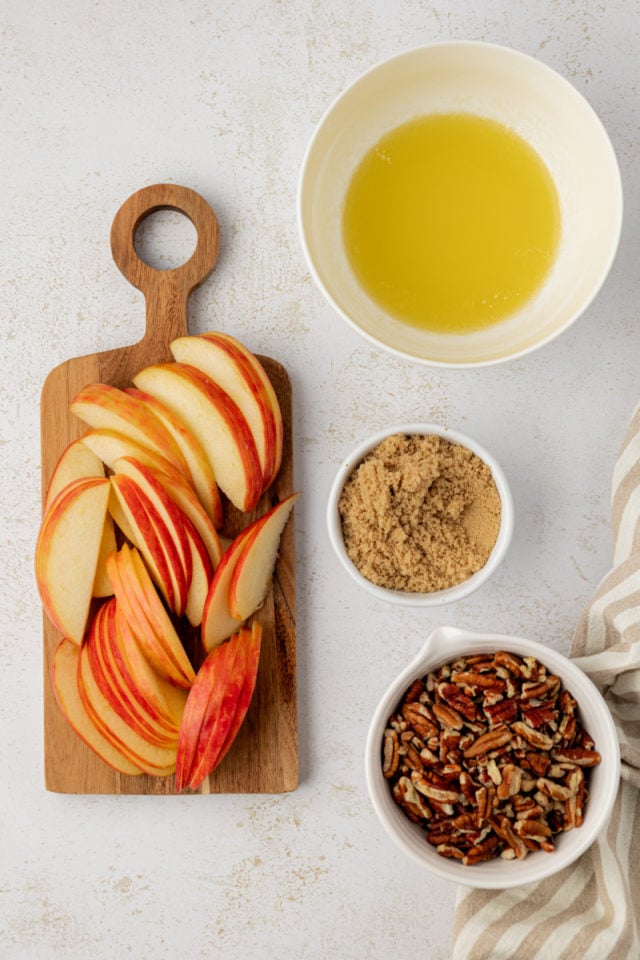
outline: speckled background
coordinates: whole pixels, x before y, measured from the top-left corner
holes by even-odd
[[[608,494],[612,464],[629,415],[639,398],[638,237],[638,3],[557,0],[412,2],[264,2],[5,0],[0,6],[0,201],[2,205],[0,311],[0,491],[2,506],[0,697],[0,956],[5,960],[92,960],[232,957],[361,960],[423,953],[434,960],[448,957],[455,888],[426,875],[396,852],[372,813],[364,788],[362,754],[370,714],[387,683],[438,623],[526,635],[566,651],[574,622],[609,562]],[[126,197],[145,185],[166,179],[194,187],[214,206],[222,225],[222,254],[214,275],[191,300],[191,330],[220,327],[286,364],[295,388],[296,477],[304,497],[296,511],[301,785],[284,797],[92,798],[46,794],[43,785],[40,609],[32,574],[32,555],[39,519],[39,390],[48,370],[67,357],[134,342],[142,333],[143,304],[111,262],[108,239],[112,217]],[[376,351],[342,322],[313,287],[296,238],[295,197],[300,160],[315,124],[332,99],[365,68],[410,46],[447,39],[481,39],[515,46],[559,70],[587,96],[607,127],[621,164],[627,211],[621,246],[608,282],[582,320],[555,342],[527,358],[494,368],[465,371],[430,370]],[[497,456],[511,480],[516,510],[515,538],[505,564],[483,589],[455,606],[419,613],[375,603],[346,580],[330,550],[323,518],[335,467],[352,446],[389,423],[431,419],[470,434]],[[171,237],[170,253],[184,260],[193,237],[169,217],[148,232],[149,249]]]

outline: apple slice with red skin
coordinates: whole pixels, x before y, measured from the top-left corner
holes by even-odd
[[[86,386],[76,395],[70,405],[70,411],[91,427],[112,429],[124,434],[140,444],[167,458],[180,472],[188,473],[188,467],[180,450],[173,438],[164,425],[151,410],[138,399],[129,395],[119,388],[103,383],[94,383]]]
[[[136,387],[154,396],[170,408],[201,445],[211,465],[217,484],[240,511],[254,510],[262,491],[262,473],[254,439],[244,416],[228,394],[194,368],[180,363],[167,363],[147,367],[134,377]]]
[[[102,428],[89,430],[78,442],[84,445],[96,455],[110,470],[114,469],[115,462],[118,458],[129,457],[134,459],[153,470],[155,474],[165,474],[172,479],[179,478],[182,483],[189,484],[188,478],[181,472],[165,457],[122,433],[112,429]]]
[[[179,792],[188,787],[195,791],[207,776],[214,771],[228,751],[246,715],[255,688],[262,635],[261,625],[255,622],[250,629],[243,627],[224,644],[213,649],[200,668],[188,697],[180,733],[176,766],[176,787]]]
[[[48,485],[43,509],[45,513],[53,501],[64,488],[71,482],[82,478],[93,477],[104,477],[105,473],[101,460],[78,439],[69,444],[63,452],[57,462]]]
[[[179,690],[157,674],[149,663],[126,622],[122,625],[122,619],[115,597],[106,602],[106,613],[103,621],[102,642],[102,649],[105,661],[130,692],[142,711],[173,740],[177,738],[186,696],[185,690]]]
[[[203,335],[179,337],[169,345],[175,360],[197,369],[228,394],[237,405],[245,418],[254,438],[262,471],[262,486],[265,490],[273,477],[276,449],[276,427],[274,417],[262,383],[242,354],[235,351],[227,342]]]
[[[59,632],[81,645],[88,619],[109,497],[109,480],[104,477],[86,477],[70,482],[56,497],[43,517],[35,550],[35,570],[37,584],[46,614]]]
[[[276,432],[275,437],[275,449],[273,475],[270,482],[274,480],[280,468],[283,450],[284,428],[281,410],[274,388],[264,368],[256,356],[240,341],[229,334],[218,331],[210,331],[203,335],[212,340],[225,344],[233,350],[235,354],[241,356],[251,368],[255,376],[261,381],[267,401],[271,408],[274,420]]]
[[[251,634],[248,644],[245,666],[245,676],[238,700],[236,710],[232,717],[225,737],[215,762],[216,766],[220,764],[233,744],[248,711],[253,697],[257,679],[262,638],[262,625],[255,620],[250,627]],[[241,628],[246,632],[248,628]]]
[[[190,624],[194,627],[201,626],[209,585],[213,577],[214,569],[204,544],[195,528],[185,518],[185,530],[191,551],[192,563],[192,574],[185,609],[185,614]]]
[[[175,769],[176,747],[160,747],[149,742],[130,727],[116,712],[101,692],[91,670],[86,644],[81,648],[78,663],[78,683],[79,693],[86,711],[92,721],[101,734],[118,750],[126,756],[145,773],[157,776],[166,776]],[[113,598],[106,603],[114,604]]]
[[[131,776],[139,776],[143,771],[132,762],[108,740],[99,731],[89,716],[82,702],[78,689],[78,669],[79,647],[69,639],[63,639],[58,646],[54,655],[51,670],[51,680],[57,703],[67,722],[84,743],[107,765],[120,773]]]
[[[220,528],[223,522],[223,513],[219,490],[210,464],[201,446],[191,432],[187,430],[178,417],[158,399],[143,391],[136,388],[126,388],[125,392],[146,405],[162,422],[175,441],[182,453],[190,474],[190,482],[208,516],[216,528]]]
[[[185,557],[180,557],[174,540],[150,502],[131,478],[118,474],[110,477],[112,489],[116,499],[115,503],[109,505],[110,511],[127,538],[136,546],[143,556],[154,581],[161,591],[171,609],[179,615],[183,612],[187,594],[187,586],[184,567]]]
[[[208,651],[228,638],[261,604],[266,594],[273,571],[281,535],[292,508],[299,495],[295,492],[251,524],[232,541],[225,552],[214,574],[205,603],[201,629],[204,648]],[[251,549],[255,540],[259,543],[256,549]],[[243,615],[236,614],[242,608]],[[231,602],[233,588],[233,608]]]
[[[247,539],[251,537],[252,531],[250,527],[240,533],[229,545],[224,553],[211,581],[204,606],[201,627],[202,642],[205,650],[210,651],[218,645],[222,643],[238,630],[240,622],[232,616],[229,606],[229,588],[234,571]]]
[[[186,602],[186,595],[192,574],[191,551],[185,528],[186,517],[183,512],[177,505],[153,471],[132,458],[117,458],[114,464],[116,475],[128,476],[135,485],[140,500],[155,526],[162,525],[162,532],[159,536],[162,543],[167,545],[165,551],[170,570],[175,569],[178,562],[183,570],[183,578],[176,575],[175,582],[176,595],[181,597],[181,606],[176,612],[183,613]],[[166,530],[175,546],[172,550],[165,534]]]
[[[222,552],[219,536],[216,529],[192,488],[177,474],[170,475],[161,470],[155,469],[153,465],[145,463],[132,456],[122,456],[114,459],[111,469],[116,473],[121,473],[137,481],[143,479],[161,486],[165,493],[182,513],[194,526],[205,545],[211,561],[214,566],[219,562]]]
[[[92,591],[93,598],[105,598],[111,596],[113,592],[109,578],[106,569],[106,561],[108,556],[117,549],[116,535],[112,518],[107,512],[105,519]]]
[[[171,735],[162,725],[155,723],[152,716],[137,702],[133,692],[128,689],[125,679],[121,673],[113,668],[113,662],[109,656],[104,643],[108,627],[107,616],[113,607],[104,603],[96,612],[86,636],[84,645],[87,649],[91,671],[102,694],[119,716],[137,733],[149,742],[158,746],[168,746],[175,742],[175,735]]]
[[[212,563],[217,565],[222,552],[216,526],[205,509],[190,483],[169,461],[125,436],[112,430],[97,429],[88,432],[79,442],[87,446],[113,472],[122,472],[118,467],[118,461],[134,460],[152,472],[154,476],[174,502],[186,515],[196,527],[206,546]],[[121,510],[114,509],[116,524],[121,527],[128,539],[132,539]]]
[[[150,664],[162,678],[179,687],[188,689],[195,678],[195,673],[171,620],[164,607],[148,572],[137,551],[125,544],[118,552],[110,557],[108,563],[109,572],[121,615],[127,622],[139,645]]]
[[[214,723],[219,711],[232,675],[232,671],[238,652],[242,652],[242,646],[228,642],[217,647],[212,651],[201,665],[187,698],[179,735],[176,765],[176,788],[179,793],[189,782],[193,768],[199,763],[208,735],[204,733],[205,725]],[[238,694],[242,681],[242,675],[240,672],[238,687]]]
[[[82,478],[95,477],[103,478],[105,474],[103,463],[81,440],[75,440],[67,446],[58,460],[47,489],[44,506],[45,513],[57,496],[69,483]],[[112,518],[106,515],[92,593],[95,598],[109,597],[112,593],[105,567],[106,556],[117,547]]]
[[[244,621],[258,609],[265,597],[272,577],[282,533],[300,493],[294,493],[280,502],[267,513],[252,524],[253,531],[242,550],[234,569],[229,586],[229,611],[232,617]]]

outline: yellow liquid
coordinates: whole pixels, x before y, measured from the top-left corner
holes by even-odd
[[[389,314],[412,325],[444,333],[463,333],[485,328],[512,315],[541,288],[554,262],[560,239],[560,208],[556,187],[542,159],[528,143],[508,127],[477,115],[460,113],[419,117],[393,130],[368,152],[354,173],[346,196],[343,219],[343,238],[350,264],[364,291]]]

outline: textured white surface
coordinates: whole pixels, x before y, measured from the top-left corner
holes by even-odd
[[[8,960],[215,957],[358,960],[416,954],[418,944],[435,960],[448,957],[455,888],[401,859],[377,822],[364,791],[362,753],[369,717],[385,686],[437,623],[526,635],[565,651],[574,622],[610,561],[608,502],[612,464],[638,392],[638,59],[637,4],[580,0],[403,2],[257,2],[28,0],[2,4],[0,27],[0,194],[2,205],[0,316],[0,493],[2,505],[0,762],[0,956]],[[123,200],[140,187],[166,179],[194,187],[210,201],[222,221],[222,254],[214,276],[192,299],[192,331],[220,326],[288,366],[295,390],[296,483],[305,492],[297,513],[301,786],[284,797],[92,798],[49,795],[43,790],[40,611],[30,561],[39,521],[39,391],[49,369],[68,357],[133,342],[142,334],[143,310],[140,295],[125,283],[111,261],[108,239],[112,218]],[[411,45],[454,38],[499,41],[537,56],[569,78],[598,111],[618,152],[627,201],[621,248],[606,286],[583,319],[560,339],[528,358],[485,371],[432,371],[377,352],[345,326],[313,288],[301,256],[295,222],[296,181],[303,151],[317,119],[343,86],[370,65]],[[352,446],[389,422],[434,420],[469,433],[496,455],[510,478],[516,509],[515,537],[507,559],[490,583],[456,606],[418,613],[375,603],[344,576],[330,550],[324,523],[325,502],[335,467]]]

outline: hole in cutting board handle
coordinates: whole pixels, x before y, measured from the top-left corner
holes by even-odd
[[[139,258],[150,267],[157,270],[166,270],[178,268],[188,261],[195,251],[198,237],[196,228],[187,215],[179,211],[171,209],[161,209],[150,212],[139,224],[134,234],[134,248]]]

